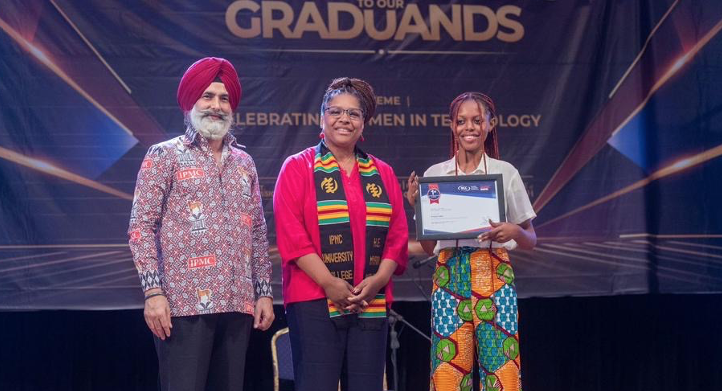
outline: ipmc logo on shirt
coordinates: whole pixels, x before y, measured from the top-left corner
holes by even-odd
[[[198,269],[196,268],[215,266],[216,264],[216,258],[214,254],[209,256],[205,256],[190,258],[188,261],[188,268],[191,269]]]
[[[200,168],[189,168],[178,171],[176,174],[177,181],[184,181],[182,180],[201,178],[205,176],[204,170]]]

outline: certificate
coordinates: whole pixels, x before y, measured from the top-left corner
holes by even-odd
[[[458,239],[473,238],[491,229],[489,220],[496,222],[506,221],[505,211],[503,182],[501,173],[490,175],[478,175],[419,178],[419,191],[415,205],[416,215],[416,240]]]

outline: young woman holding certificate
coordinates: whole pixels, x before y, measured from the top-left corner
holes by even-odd
[[[321,105],[322,139],[318,144],[286,159],[278,178],[274,194],[274,209],[278,248],[282,259],[283,291],[293,356],[295,384],[296,391],[336,391],[341,379],[342,389],[348,391],[381,390],[385,365],[387,322],[386,309],[391,300],[391,275],[403,273],[408,259],[408,230],[400,187],[391,167],[379,159],[362,151],[357,145],[367,124],[374,114],[376,101],[372,88],[360,79],[341,78],[333,81],[326,91]]]
[[[516,295],[513,270],[507,251],[515,248],[532,249],[536,243],[536,235],[532,223],[535,214],[518,171],[509,163],[499,160],[495,106],[490,97],[477,92],[467,92],[459,96],[450,104],[452,159],[430,166],[423,177],[502,174],[507,222],[489,222],[491,228],[474,239],[422,241],[422,246],[428,254],[439,254],[433,279],[432,312],[431,382],[433,391],[471,390],[474,352],[476,347],[480,370],[481,390],[489,391],[493,390],[518,391],[521,387]],[[418,177],[413,173],[409,177],[407,199],[413,207],[419,190]]]

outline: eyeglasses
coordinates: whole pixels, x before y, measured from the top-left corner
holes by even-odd
[[[360,121],[363,117],[363,112],[359,109],[354,108],[348,109],[344,109],[334,106],[332,106],[325,109],[325,111],[330,117],[335,118],[340,118],[345,112],[351,120],[356,121]]]

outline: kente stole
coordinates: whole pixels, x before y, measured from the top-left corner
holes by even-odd
[[[335,158],[322,140],[315,148],[314,174],[321,245],[322,260],[332,274],[354,286],[354,248],[347,201],[340,168]],[[366,208],[366,255],[364,271],[364,278],[374,274],[378,271],[383,252],[392,212],[392,208],[381,178],[372,158],[357,148],[355,152],[359,170]],[[379,292],[366,309],[358,315],[359,320],[385,319],[386,313],[385,286]],[[340,311],[328,300],[329,314],[332,319],[337,320],[350,313]]]

